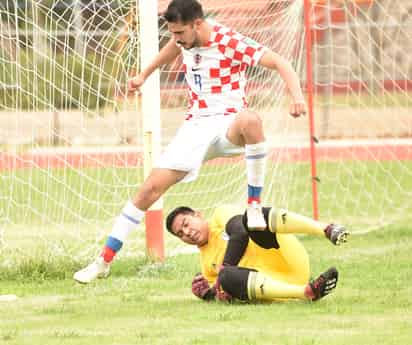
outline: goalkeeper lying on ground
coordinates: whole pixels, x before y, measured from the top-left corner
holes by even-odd
[[[224,206],[216,209],[210,222],[206,221],[199,213],[187,207],[176,208],[167,217],[166,224],[167,230],[185,242],[199,247],[202,272],[196,275],[192,283],[192,292],[198,297],[204,300],[218,299],[227,301],[233,299],[254,301],[259,300],[269,301],[294,298],[315,301],[330,293],[336,286],[339,274],[333,266],[314,280],[309,282],[310,269],[308,255],[302,244],[293,234],[298,233],[324,236],[336,245],[343,243],[349,234],[344,227],[333,224],[327,225],[285,210],[270,208],[262,209],[268,227],[261,231],[250,231],[246,228],[247,220],[235,207]]]

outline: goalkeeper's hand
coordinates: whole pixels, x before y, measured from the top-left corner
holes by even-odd
[[[231,302],[232,300],[232,296],[228,293],[224,291],[224,290],[220,288],[216,288],[216,300],[224,302]]]
[[[214,287],[215,290],[216,300],[224,302],[231,302],[232,300],[232,296],[227,292],[222,289],[219,278],[219,274]],[[224,269],[224,265],[222,265],[219,269],[219,273]]]
[[[208,281],[204,278],[202,274],[198,273],[199,274],[196,274],[192,282],[192,293],[197,297],[204,300],[210,300],[214,298],[216,294],[214,287],[210,287]]]

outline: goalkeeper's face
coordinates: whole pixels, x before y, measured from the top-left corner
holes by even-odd
[[[193,214],[178,214],[173,221],[172,226],[172,232],[184,242],[188,244],[195,245],[200,247],[206,244],[208,240],[208,233],[209,233],[207,221],[197,212]]]
[[[186,49],[190,49],[194,47],[199,46],[200,44],[197,31],[199,30],[199,25],[200,21],[195,20],[194,22],[190,22],[184,25],[182,22],[175,23],[171,22],[168,23],[168,30],[173,36],[177,44]]]

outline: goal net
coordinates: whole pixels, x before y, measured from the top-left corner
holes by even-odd
[[[311,9],[313,46],[313,58],[316,125],[318,170],[319,211],[322,218],[338,220],[361,232],[378,229],[392,223],[405,224],[411,218],[412,172],[412,117],[410,112],[412,101],[412,59],[408,53],[412,40],[411,1],[398,0],[394,1],[380,0],[340,1],[318,1]]]
[[[0,3],[0,252],[8,257],[1,265],[9,265],[30,253],[84,259],[97,253],[123,205],[132,197],[143,181],[142,159],[143,139],[140,99],[127,93],[125,81],[140,70],[140,41],[137,0],[65,0],[59,1],[5,0]],[[313,47],[315,135],[319,141],[316,145],[319,210],[320,219],[344,223],[357,232],[404,220],[411,209],[411,146],[410,85],[411,63],[407,53],[411,35],[408,2],[397,0],[397,7],[384,0],[347,2],[325,1],[314,2],[310,12]],[[258,68],[249,69],[248,98],[250,107],[261,114],[270,148],[264,191],[264,204],[285,208],[310,216],[313,211],[308,118],[294,119],[288,115],[288,96],[278,73]],[[303,14],[303,1],[266,0],[238,0],[230,2],[202,0],[208,17],[233,28],[273,49],[290,61],[306,84],[306,57]],[[189,205],[209,215],[216,206],[229,203],[243,205],[246,201],[246,173],[243,159],[217,159],[204,165],[197,182],[176,185],[165,196],[164,213],[179,205]],[[161,96],[162,148],[170,141],[184,117],[187,101],[181,63],[178,59],[174,64],[163,67],[160,74]],[[143,225],[130,239],[121,253],[122,257],[144,255]],[[160,48],[169,38],[165,22],[159,16]],[[166,235],[168,256],[181,249],[175,240]],[[164,10],[168,0],[159,2],[159,14]]]

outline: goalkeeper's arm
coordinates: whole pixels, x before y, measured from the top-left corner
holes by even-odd
[[[213,285],[211,288],[208,282],[201,273],[197,273],[194,278],[192,282],[192,293],[199,298],[204,300],[207,301],[214,300],[216,295],[216,289]]]
[[[229,237],[229,239],[222,265],[214,286],[210,286],[209,283],[201,273],[196,274],[192,282],[192,293],[196,296],[206,301],[214,300],[215,299],[227,301],[231,299],[231,296],[226,293],[220,288],[219,277],[226,266],[237,266],[247,247],[249,239],[248,233],[245,228],[242,222],[242,216],[238,215],[229,220],[226,225],[225,230]]]
[[[223,261],[223,265],[237,266],[239,262],[243,256],[248,244],[249,239],[249,235],[242,221],[242,215],[238,215],[233,217],[228,221],[226,225],[225,230],[229,237],[229,239],[225,254]]]

